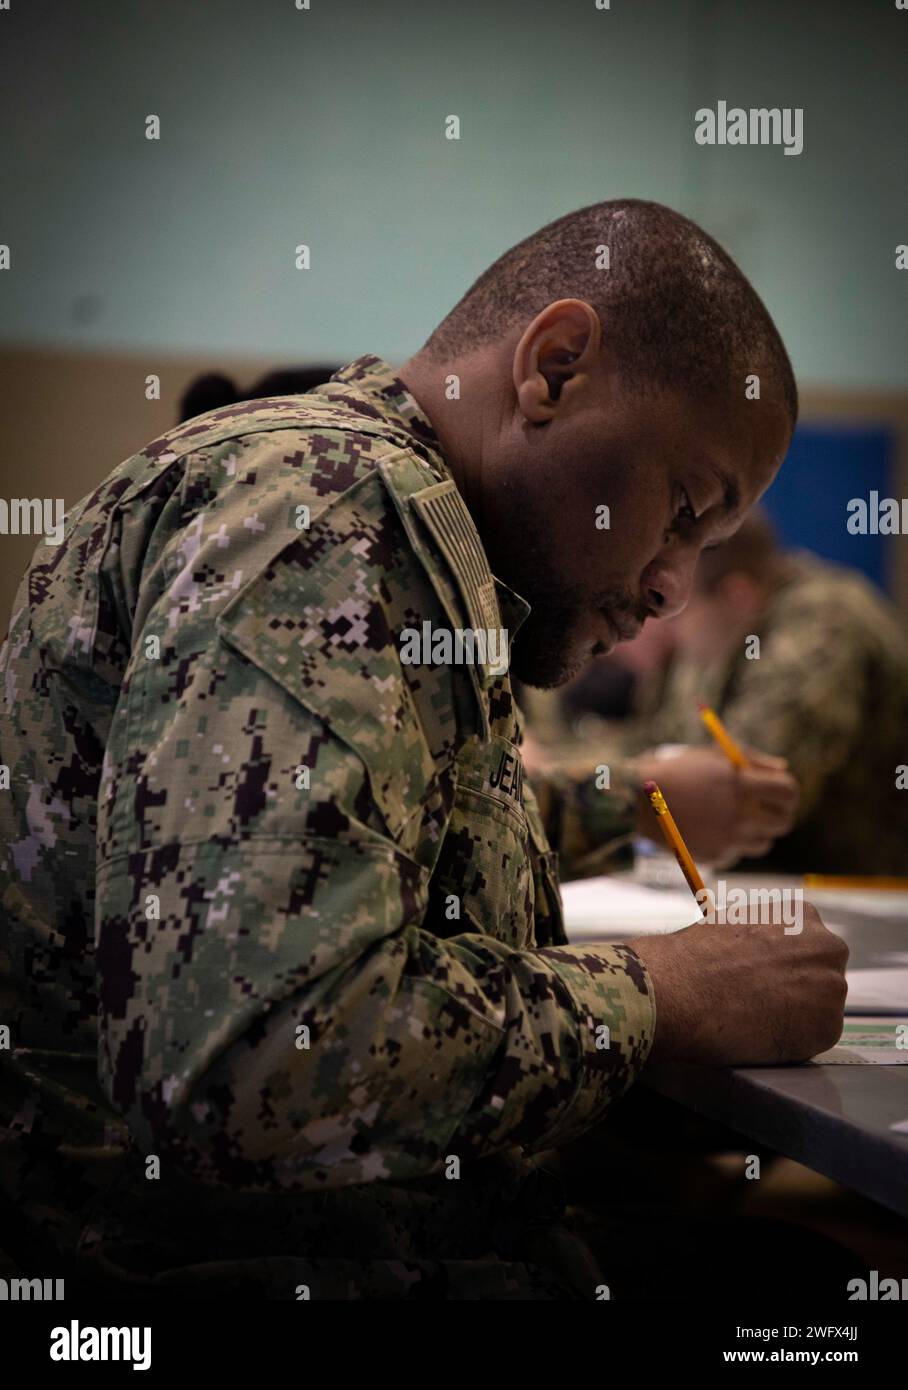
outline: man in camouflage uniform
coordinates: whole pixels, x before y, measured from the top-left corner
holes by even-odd
[[[520,763],[520,732],[507,674],[488,662],[404,664],[404,632],[519,630],[529,606],[493,574],[459,485],[429,414],[387,364],[368,356],[343,369],[316,395],[243,403],[184,424],[125,462],[69,514],[62,546],[40,546],[15,604],[5,656],[3,843],[0,1014],[12,1041],[0,1054],[0,1184],[6,1203],[2,1243],[30,1271],[66,1272],[83,1287],[160,1296],[254,1292],[271,1297],[593,1298],[601,1275],[587,1249],[559,1221],[564,1199],[532,1157],[588,1131],[639,1073],[654,1047],[656,992],[661,1003],[657,1051],[711,1062],[807,1055],[834,1040],[842,1010],[841,950],[819,922],[796,944],[814,1004],[793,1009],[778,952],[744,929],[730,944],[703,925],[670,942],[571,948],[563,935],[554,859]],[[769,1010],[723,1014],[733,1046],[672,982],[707,963],[719,985],[742,967],[767,985]],[[684,545],[668,538],[648,571],[654,603],[680,588],[701,536]],[[737,478],[748,503],[778,465],[780,433]],[[596,311],[584,306],[592,336],[579,368],[593,372],[599,351]],[[406,370],[431,395],[434,369],[415,358]],[[689,238],[689,224],[673,219],[670,234]]]

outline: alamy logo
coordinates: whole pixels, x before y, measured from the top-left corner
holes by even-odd
[[[870,490],[869,499],[853,498],[847,504],[848,519],[845,527],[849,534],[872,535],[908,534],[908,498],[899,499],[886,497],[881,500],[878,490]]]
[[[0,497],[0,535],[44,535],[49,545],[59,545],[63,539],[65,504],[64,499],[14,498],[8,501]]]
[[[803,909],[804,893],[802,888],[759,888],[727,887],[726,881],[719,879],[714,893],[709,887],[697,891],[696,900],[707,922],[723,925],[742,925],[749,922],[761,925],[784,925],[784,934],[800,934],[803,929]]]
[[[803,149],[803,108],[729,108],[725,101],[720,100],[715,111],[710,108],[699,108],[695,114],[695,141],[701,145],[784,145],[784,155],[799,155]]]
[[[846,1288],[849,1294],[849,1301],[885,1301],[908,1300],[908,1278],[897,1279],[893,1278],[880,1279],[878,1270],[870,1270],[868,1279],[856,1278],[848,1281]]]
[[[69,1327],[57,1326],[51,1330],[49,1356],[54,1361],[132,1361],[134,1370],[148,1370],[151,1363],[151,1327],[80,1327],[78,1320],[71,1320]]]
[[[405,628],[400,633],[400,661],[408,665],[487,665],[492,673],[497,675],[506,672],[508,659],[508,629],[459,629],[433,628],[431,622],[426,619],[421,629]]]
[[[64,1296],[64,1281],[61,1277],[56,1279],[46,1278],[15,1278],[8,1280],[0,1278],[0,1301],[45,1301],[62,1300]]]

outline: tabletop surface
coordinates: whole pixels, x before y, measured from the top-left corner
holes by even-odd
[[[908,1065],[837,1065],[810,1063],[792,1066],[715,1069],[665,1062],[647,1069],[646,1082],[659,1092],[908,1216],[908,1134],[894,1131],[890,1126],[908,1120]],[[855,897],[842,895],[840,907],[828,893],[816,902],[826,923],[846,940],[850,950],[849,968],[887,968],[895,956],[908,954],[908,924],[902,895],[875,894],[872,910],[864,911]],[[745,886],[782,882],[768,877],[727,875],[727,883]]]

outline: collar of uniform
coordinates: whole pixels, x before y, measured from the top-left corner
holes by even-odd
[[[366,397],[368,404],[380,418],[401,428],[432,449],[437,456],[438,469],[444,480],[453,481],[442,456],[440,441],[430,421],[408,389],[389,364],[376,355],[366,354],[339,369],[330,379],[331,385],[347,386],[359,397]],[[508,632],[509,642],[532,610],[527,602],[496,577],[492,575],[503,623]],[[336,396],[342,393],[332,390],[331,395]],[[356,403],[362,408],[364,402],[360,400]]]
[[[494,583],[503,625],[507,631],[509,644],[514,635],[521,626],[531,611],[531,605],[519,595],[493,575]]]
[[[440,442],[431,423],[415,399],[387,362],[372,354],[366,354],[346,365],[333,374],[329,382],[350,386],[356,394],[365,396],[380,418],[404,430],[434,450],[442,459]],[[444,477],[451,476],[445,466]]]

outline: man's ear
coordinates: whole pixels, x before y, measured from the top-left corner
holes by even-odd
[[[601,328],[598,314],[585,300],[565,299],[550,303],[527,327],[515,349],[513,361],[513,378],[519,408],[529,423],[538,425],[547,423],[589,385],[593,368],[598,362],[601,339]]]

